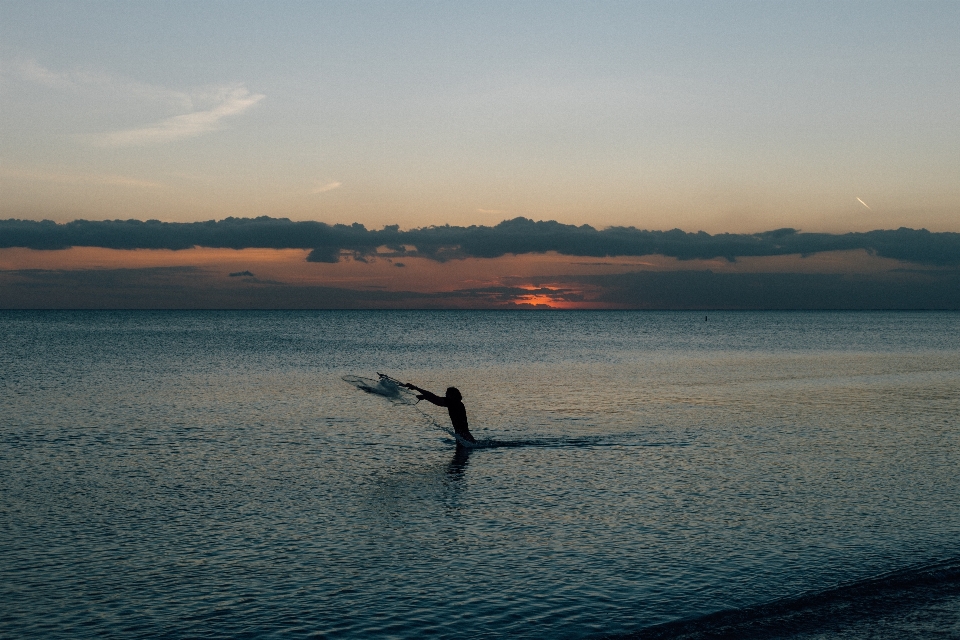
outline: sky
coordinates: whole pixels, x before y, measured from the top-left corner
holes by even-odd
[[[265,216],[367,227],[493,226],[518,217],[575,225],[748,234],[789,227],[808,232],[844,233],[903,227],[960,233],[960,2],[684,2],[474,2],[132,2],[0,0],[0,219],[56,221],[126,219],[184,222]],[[53,250],[31,258],[30,249],[0,248],[0,267],[9,274],[27,268],[105,270]],[[507,286],[505,279],[537,270],[493,267],[478,258],[484,286]],[[160,268],[142,251],[119,252],[127,269]],[[207,257],[185,266],[179,256],[164,267],[210,269]],[[556,256],[530,255],[526,259],[553,265]],[[565,275],[583,279],[577,258]],[[414,291],[417,280],[393,285],[393,290]],[[290,256],[266,252],[283,265]]]

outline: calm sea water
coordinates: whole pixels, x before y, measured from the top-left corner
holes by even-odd
[[[580,638],[640,631],[653,625],[762,604],[924,563],[955,562],[960,555],[960,427],[960,313],[743,313],[567,312],[369,312],[0,312],[0,635],[17,637],[322,637]],[[343,374],[374,376],[378,370],[440,392],[451,384],[461,388],[474,435],[496,446],[456,453],[453,441],[430,421],[445,422],[444,411],[394,405],[342,382]]]

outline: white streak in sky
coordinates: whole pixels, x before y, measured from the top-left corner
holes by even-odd
[[[176,90],[82,69],[59,71],[46,68],[34,60],[19,59],[11,62],[0,60],[0,83],[10,78],[55,90],[75,94],[74,103],[81,106],[86,101],[93,109],[102,110],[105,104],[113,110],[129,109],[131,114],[142,114],[144,103],[159,107],[162,112],[177,114],[147,125],[88,136],[78,136],[100,146],[114,147],[158,144],[193,137],[222,128],[221,120],[245,112],[266,96],[252,93],[242,84],[209,87],[188,92]]]
[[[310,193],[317,194],[322,193],[333,190],[338,188],[343,184],[340,182],[333,182],[314,188]]]
[[[144,127],[105,133],[100,137],[99,142],[102,146],[136,146],[163,143],[196,136],[220,129],[222,118],[241,114],[265,97],[263,94],[251,94],[245,87],[237,86],[221,93],[219,104],[210,109],[174,116]]]
[[[160,104],[179,110],[194,110],[194,98],[189,93],[91,71],[77,69],[66,71],[57,71],[44,67],[33,59],[21,60],[10,62],[0,61],[0,80],[6,77],[15,78],[51,89],[79,93],[87,93],[89,97],[97,96],[111,100],[120,101],[132,99]]]
[[[858,197],[856,199],[864,206],[869,210],[873,211],[872,210],[865,202]]]

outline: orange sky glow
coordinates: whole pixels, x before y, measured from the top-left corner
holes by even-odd
[[[257,249],[119,250],[89,247],[75,247],[63,250],[43,251],[20,248],[0,249],[0,272],[11,274],[42,272],[102,274],[108,272],[163,273],[165,287],[180,287],[184,292],[215,291],[239,293],[294,288],[304,291],[321,288],[366,292],[401,293],[427,296],[469,291],[462,298],[446,299],[443,306],[467,308],[531,307],[565,309],[590,308],[617,308],[621,305],[600,299],[601,287],[585,282],[584,278],[643,272],[667,272],[688,271],[728,273],[876,274],[895,270],[902,264],[895,260],[873,256],[862,250],[823,253],[805,257],[799,255],[739,258],[735,263],[722,258],[707,260],[680,260],[658,256],[598,258],[566,256],[555,253],[512,255],[489,259],[469,258],[440,262],[420,257],[371,257],[360,259],[344,254],[338,263],[306,262],[308,251],[297,249]]]

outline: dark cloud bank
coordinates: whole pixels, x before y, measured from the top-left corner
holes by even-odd
[[[395,225],[372,231],[359,224],[339,225],[262,217],[189,223],[168,223],[156,221],[76,221],[64,224],[19,220],[0,221],[0,248],[61,249],[76,245],[121,249],[187,249],[195,246],[217,248],[287,248],[310,249],[309,262],[338,262],[343,251],[361,258],[384,246],[396,255],[443,260],[471,257],[482,258],[552,251],[571,256],[637,256],[657,254],[682,259],[699,259],[806,254],[839,250],[864,249],[876,255],[925,265],[960,266],[960,233],[938,233],[904,228],[845,234],[803,233],[790,228],[754,234],[717,234],[638,230],[632,227],[613,227],[605,229],[518,218],[492,226],[457,227],[448,225],[402,231]]]
[[[636,272],[612,275],[552,277],[513,286],[474,288],[435,293],[295,285],[258,280],[250,271],[219,274],[195,267],[93,270],[38,270],[0,271],[0,308],[240,308],[263,309],[298,308],[512,308],[521,297],[537,293],[552,300],[642,309],[960,309],[960,234],[904,229],[835,235],[803,233],[788,229],[756,234],[718,234],[647,231],[621,227],[602,230],[519,218],[491,227],[433,227],[404,231],[392,226],[374,232],[363,227],[261,218],[195,223],[172,223],[125,221],[55,223],[11,220],[0,222],[0,246],[57,249],[72,246],[91,246],[122,249],[149,248],[183,249],[195,246],[227,248],[310,248],[309,261],[336,262],[345,253],[361,259],[387,246],[394,256],[423,257],[439,261],[469,257],[491,258],[504,255],[555,251],[565,255],[603,257],[660,254],[681,259],[786,255],[857,249],[903,261],[902,268],[874,274],[748,273],[715,273],[710,271]]]

